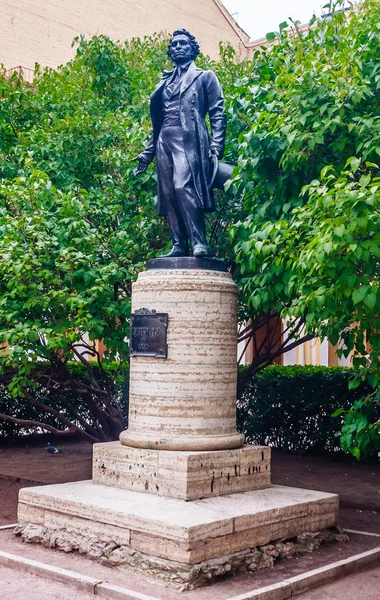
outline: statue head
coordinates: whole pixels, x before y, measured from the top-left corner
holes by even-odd
[[[170,39],[167,53],[169,57],[174,63],[179,64],[187,62],[196,58],[200,52],[200,48],[194,36],[190,32],[185,29],[179,29],[174,31]]]

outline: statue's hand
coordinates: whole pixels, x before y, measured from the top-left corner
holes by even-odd
[[[214,144],[211,143],[210,146],[209,151],[210,159],[213,155],[217,156],[218,160],[222,158],[223,150],[218,145]]]
[[[138,164],[134,172],[134,176],[142,173],[146,171],[147,167],[149,166],[149,162],[144,159],[139,155],[130,160],[132,161],[130,162],[138,161]]]

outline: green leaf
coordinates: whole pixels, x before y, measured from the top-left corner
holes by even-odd
[[[354,174],[358,169],[359,168],[361,163],[361,159],[354,156],[352,156],[347,159],[345,164],[345,168],[349,166],[351,169]]]
[[[376,306],[377,302],[377,295],[374,293],[368,293],[370,294],[366,294],[364,298],[364,303],[368,308],[372,309]]]
[[[371,176],[369,175],[364,175],[360,177],[359,182],[360,186],[365,187],[369,184],[371,180]]]
[[[369,286],[365,285],[364,285],[353,291],[352,298],[355,305],[363,301],[366,296]]]
[[[331,414],[331,418],[332,417],[334,418],[339,416],[345,412],[346,411],[342,408],[340,408],[338,409]]]

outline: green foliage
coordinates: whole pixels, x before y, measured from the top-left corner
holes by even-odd
[[[345,432],[346,423],[341,416],[344,410],[349,411],[352,404],[359,406],[361,396],[370,390],[369,384],[364,382],[359,387],[348,391],[348,382],[353,374],[353,369],[305,366],[282,366],[274,365],[268,367],[251,379],[238,398],[238,430],[245,434],[248,443],[269,444],[273,447],[287,452],[304,453],[310,451],[324,451],[332,453],[339,451],[339,442],[336,437],[342,425]],[[363,456],[376,456],[376,447],[367,446],[367,451]],[[333,411],[337,415],[336,419],[330,418]],[[344,449],[348,450],[351,446],[350,442]],[[376,418],[380,417],[379,409]]]
[[[85,432],[92,439],[115,439],[124,426],[124,415],[116,400],[112,378],[99,376],[116,357],[122,365],[128,363],[128,344],[131,284],[146,262],[167,240],[163,222],[157,220],[155,202],[155,175],[152,170],[139,179],[133,177],[134,165],[131,161],[149,137],[148,95],[166,61],[163,39],[158,38],[118,45],[103,35],[88,41],[80,37],[75,59],[57,70],[37,70],[33,87],[26,85],[16,74],[9,80],[2,74],[0,82],[0,344],[7,344],[7,351],[1,354],[0,385],[15,398],[15,408],[5,412],[17,419],[16,404],[23,398],[25,413],[44,414],[44,423]],[[71,396],[81,397],[83,405],[76,414],[60,405]],[[86,368],[87,380],[76,374],[73,358],[79,359]],[[101,338],[107,347],[104,358],[97,351],[95,342]],[[55,395],[55,409],[49,399]]]
[[[351,452],[358,460],[363,456],[366,457],[370,455],[376,456],[380,450],[380,412],[370,397],[364,397],[355,401],[351,407],[347,410],[340,408],[332,414],[334,418],[344,414],[344,423],[340,432],[335,435],[340,438],[340,443],[343,450]]]
[[[166,55],[167,38],[159,36],[118,44],[103,36],[76,38],[77,49],[75,59],[56,70],[37,68],[33,86],[26,85],[17,73],[9,81],[3,73],[0,77],[0,343],[8,345],[0,360],[0,386],[15,398],[13,409],[8,404],[0,419],[30,414],[57,428],[84,430],[91,439],[115,439],[124,425],[124,416],[115,398],[113,380],[104,376],[108,364],[116,359],[127,365],[131,285],[148,260],[170,245],[165,223],[156,217],[156,173],[152,168],[139,177],[134,177],[135,163],[131,161],[143,148],[150,136],[149,97],[165,68],[172,67]],[[225,199],[215,218],[209,218],[208,226],[214,251],[229,255],[233,264],[232,246],[227,235],[227,228],[239,205],[235,199]],[[236,76],[248,66],[244,64],[237,66],[232,48],[222,48],[223,59],[217,66],[206,57],[199,56],[199,64],[206,68],[215,67],[227,87],[232,86]],[[83,406],[74,414],[61,403],[71,395],[82,399]],[[88,377],[76,373],[74,358],[82,362]],[[104,357],[97,351],[96,342],[101,338],[107,348]],[[14,426],[23,426],[19,422],[7,420]],[[228,152],[237,156],[236,146]],[[235,119],[233,129],[240,128]]]
[[[2,250],[0,254],[0,342],[9,342],[9,352],[3,361],[10,366],[17,360],[26,363],[47,357],[59,348],[69,360],[73,355],[73,346],[88,334],[90,341],[104,338],[111,361],[117,354],[122,360],[127,358],[128,317],[130,310],[130,285],[147,258],[153,256],[164,235],[162,223],[157,222],[154,199],[155,176],[152,171],[139,180],[132,176],[134,165],[129,161],[138,152],[148,135],[146,107],[141,102],[141,73],[135,68],[138,50],[145,53],[142,63],[148,89],[153,87],[156,74],[150,62],[158,69],[162,67],[163,54],[161,41],[138,42],[131,52],[102,36],[88,41],[80,39],[76,58],[56,72],[49,69],[37,73],[33,88],[25,86],[18,80],[8,81],[2,76],[1,126],[4,132],[0,168],[0,230]]]
[[[366,377],[372,388],[372,402],[378,402],[380,373],[380,298],[379,287],[380,237],[379,185],[380,127],[380,3],[368,0],[347,15],[344,11],[337,11],[329,18],[319,21],[306,33],[282,29],[273,46],[255,54],[250,76],[243,80],[235,98],[236,111],[245,111],[248,127],[239,137],[239,158],[232,189],[242,194],[248,217],[235,223],[231,230],[248,305],[253,312],[264,314],[271,310],[288,319],[304,319],[306,333],[326,337],[335,345],[340,340],[339,355],[353,355],[354,366],[359,368],[357,382]],[[341,437],[343,446],[358,455],[355,438]],[[349,419],[362,418],[353,410]],[[373,422],[374,436],[378,435],[379,427]]]

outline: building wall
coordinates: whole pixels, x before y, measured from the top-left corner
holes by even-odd
[[[276,364],[281,364],[285,366],[290,365],[304,365],[327,366],[352,366],[352,360],[351,355],[348,357],[338,357],[337,352],[338,347],[331,344],[325,339],[316,338],[305,342],[285,353],[273,361]],[[242,365],[248,364],[253,360],[254,354],[254,350],[252,340],[247,346],[245,342],[239,344],[238,349],[238,359]],[[258,346],[265,332],[263,328],[262,336],[258,335]],[[278,327],[278,335],[281,335],[281,329]]]
[[[33,69],[35,62],[54,68],[72,58],[74,53],[71,43],[73,38],[83,33],[88,37],[98,34],[105,34],[115,40],[122,40],[151,35],[156,32],[163,31],[171,32],[176,29],[184,27],[191,31],[200,43],[202,52],[214,58],[218,57],[219,41],[228,42],[239,52],[246,56],[246,49],[244,43],[248,38],[237,25],[218,0],[106,0],[5,0],[0,0],[0,11],[1,32],[0,41],[0,62],[8,68],[20,65]]]

